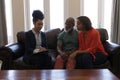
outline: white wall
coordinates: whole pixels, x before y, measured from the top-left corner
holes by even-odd
[[[16,42],[16,36],[17,32],[24,30],[24,5],[23,1],[25,0],[12,0],[12,12],[13,16],[12,14],[13,20],[13,32],[14,38],[14,42]]]
[[[25,30],[24,25],[25,27],[24,16],[24,0],[12,0],[12,10],[13,16],[12,14],[13,18],[13,28],[14,42],[16,42],[16,36],[17,32],[22,31],[23,31]],[[76,19],[80,14],[80,6],[79,8],[80,4],[80,0],[66,0],[67,4],[65,7],[69,8],[65,10],[65,18],[70,17],[68,16],[73,17]]]
[[[80,0],[69,0],[69,16],[74,17],[76,19],[80,14]]]

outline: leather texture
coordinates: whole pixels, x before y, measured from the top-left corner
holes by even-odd
[[[10,59],[10,62],[4,62],[7,64],[13,65],[6,68],[5,69],[37,69],[33,66],[35,65],[29,65],[24,63],[22,57],[23,59],[23,56],[25,52],[25,47],[24,43],[25,39],[25,32],[23,31],[20,32],[17,33],[17,38],[18,42],[13,44],[7,45],[5,45],[4,49],[2,48],[0,48],[0,60],[1,58],[8,59],[6,58]],[[106,41],[108,40],[108,35],[106,29],[100,28],[96,29],[98,30],[100,34],[101,40],[105,49],[108,53],[109,54],[107,63],[103,64],[102,65],[102,67],[101,67],[101,65],[95,65],[99,68],[104,68],[103,67],[103,66],[107,66],[105,65],[110,66],[111,69],[115,71],[120,70],[118,67],[119,65],[120,67],[120,57],[119,59],[120,53],[120,45],[118,44],[117,44],[110,42]],[[49,51],[49,55],[51,56],[52,60],[53,63],[52,63],[54,67],[54,65],[56,57],[58,54],[56,47],[57,43],[57,38],[58,34],[62,31],[58,28],[56,29],[54,29],[45,31],[45,33],[47,40],[48,47]],[[1,54],[9,54],[9,55],[3,55]],[[10,51],[5,51],[7,49]],[[2,69],[4,69],[4,67],[5,67],[4,65]],[[11,55],[13,56],[8,56]],[[10,58],[7,57],[12,57]]]
[[[107,30],[103,28],[97,28],[98,32],[99,30],[100,37],[102,42],[106,42],[106,39],[107,41],[109,37],[108,36]]]

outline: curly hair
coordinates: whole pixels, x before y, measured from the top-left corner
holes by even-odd
[[[92,24],[90,20],[87,16],[81,16],[76,19],[81,22],[84,26],[86,30],[89,30],[93,28],[92,25]]]
[[[39,19],[42,20],[44,19],[44,14],[39,10],[34,10],[32,14],[33,20],[33,22],[35,22],[39,20]]]

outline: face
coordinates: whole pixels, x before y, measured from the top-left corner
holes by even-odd
[[[34,29],[38,32],[42,29],[43,25],[43,20],[39,20],[35,22],[34,23]]]
[[[65,28],[66,32],[69,32],[72,28],[70,25],[70,24],[65,23]]]
[[[65,28],[66,32],[70,32],[73,28],[74,22],[69,21],[69,20],[70,19],[66,20],[65,24]]]
[[[82,31],[83,29],[84,31],[84,26],[78,19],[77,22],[77,29]]]

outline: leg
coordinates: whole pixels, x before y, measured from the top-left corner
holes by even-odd
[[[90,55],[92,54],[86,53],[82,56],[83,66],[83,68],[93,68],[93,57]]]
[[[64,62],[61,56],[59,54],[56,59],[56,60],[55,64],[54,69],[63,69],[64,65]]]
[[[95,52],[96,60],[92,63],[95,65],[97,65],[105,63],[107,60],[107,56],[106,56],[102,53],[101,52],[97,52],[96,54]]]
[[[45,52],[43,57],[44,63],[44,67],[42,68],[47,69],[51,69],[52,67],[52,62],[50,54],[49,56],[47,52],[47,55]]]
[[[71,70],[75,68],[76,63],[75,59],[68,58],[67,64],[66,65],[66,69]]]
[[[49,57],[47,53],[43,52],[41,53],[35,54],[29,57],[28,60],[29,60],[28,64],[35,65],[35,68],[38,69],[46,69],[51,68],[51,59],[50,55]]]
[[[78,54],[75,59],[76,61],[76,68],[78,69],[82,68],[82,55],[84,54]]]
[[[93,66],[93,60],[92,56],[88,53],[84,53],[86,54],[78,54],[76,57],[76,66],[78,67],[75,67],[79,69],[80,68],[92,68]]]
[[[34,66],[38,69],[43,69],[44,68],[46,63],[44,55],[41,53],[37,53],[39,54],[32,55],[29,59],[29,64],[36,65]]]

